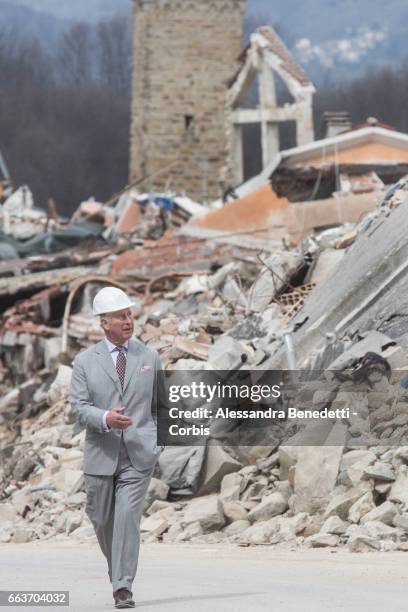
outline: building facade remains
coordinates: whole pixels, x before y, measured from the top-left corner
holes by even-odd
[[[245,0],[141,0],[134,0],[134,67],[131,134],[130,182],[148,177],[145,189],[184,191],[199,201],[207,201],[218,197],[226,186],[222,184],[222,170],[225,165],[228,147],[225,130],[225,105],[228,83],[237,67],[237,62],[242,46]]]

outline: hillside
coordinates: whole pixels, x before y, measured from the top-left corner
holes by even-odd
[[[404,0],[389,0],[386,7],[381,0],[287,0],[247,0],[247,32],[264,23],[276,26],[287,44],[312,78],[318,83],[353,77],[361,73],[369,66],[400,63],[407,58],[405,27],[408,17],[408,3]],[[0,27],[11,24],[18,31],[39,35],[45,43],[52,43],[56,36],[72,21],[85,20],[92,23],[119,13],[130,15],[133,0],[72,0],[68,3],[51,0],[0,0]]]

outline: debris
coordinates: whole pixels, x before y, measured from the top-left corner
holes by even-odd
[[[222,483],[227,474],[240,470],[241,464],[229,455],[219,446],[209,446],[207,449],[207,453],[201,473],[201,481],[198,493],[200,495],[204,495],[209,493],[218,492]]]
[[[348,418],[313,426],[284,419],[271,432],[260,426],[255,438],[238,418],[212,426],[206,446],[168,447],[161,453],[146,499],[142,529],[145,539],[167,542],[232,542],[243,545],[348,547],[355,551],[403,549],[408,530],[407,497],[408,460],[405,370],[408,366],[405,337],[408,331],[402,297],[405,276],[406,237],[404,231],[406,186],[401,186],[398,204],[381,206],[355,226],[344,225],[313,235],[297,247],[252,236],[245,243],[241,236],[189,238],[171,228],[157,238],[141,238],[138,230],[156,233],[159,217],[154,213],[152,227],[118,234],[118,222],[126,208],[107,210],[114,218],[104,230],[112,243],[104,241],[102,249],[67,250],[0,264],[0,292],[4,303],[0,316],[0,445],[1,519],[0,541],[9,542],[56,537],[90,538],[89,525],[84,515],[85,495],[82,474],[84,432],[78,428],[67,399],[72,360],[78,351],[102,337],[99,322],[92,317],[90,306],[96,289],[111,282],[129,291],[137,304],[135,323],[137,337],[159,351],[166,371],[213,370],[243,374],[285,369],[284,335],[290,332],[301,377],[291,372],[290,397],[279,404],[285,411],[292,399],[297,406],[323,411],[332,407],[352,407]],[[153,205],[160,208],[172,228],[196,207],[184,201],[187,212],[184,216],[174,196],[172,209],[166,199]],[[395,235],[395,261],[387,259],[390,231]],[[238,200],[215,212],[220,213],[242,205]],[[80,214],[99,213],[88,202]],[[314,372],[322,371],[322,379],[314,379]],[[287,201],[285,209],[301,204]]]
[[[217,495],[209,495],[193,500],[189,505],[183,517],[183,522],[186,526],[192,523],[198,522],[202,528],[204,532],[219,529],[224,526],[225,522],[221,501]]]
[[[312,513],[324,510],[327,506],[329,500],[334,489],[343,452],[343,446],[330,446],[314,447],[306,446],[298,449],[294,484],[294,489],[296,497],[295,506],[296,512],[305,512]]]
[[[261,503],[249,512],[248,519],[250,522],[265,521],[283,513],[288,507],[287,501],[281,493],[277,492],[278,493],[273,493],[264,497]]]

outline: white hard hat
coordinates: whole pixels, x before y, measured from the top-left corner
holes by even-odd
[[[135,302],[131,301],[124,291],[116,287],[110,286],[101,289],[96,295],[93,301],[93,312],[94,316],[117,311],[135,306]]]

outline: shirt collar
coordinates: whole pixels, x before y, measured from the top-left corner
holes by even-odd
[[[111,353],[116,350],[117,345],[116,345],[109,341],[107,337],[105,335],[104,339],[108,348],[109,352]],[[127,341],[122,344],[124,345],[120,345],[125,349],[125,352],[127,352],[129,348],[129,340],[127,340]]]

